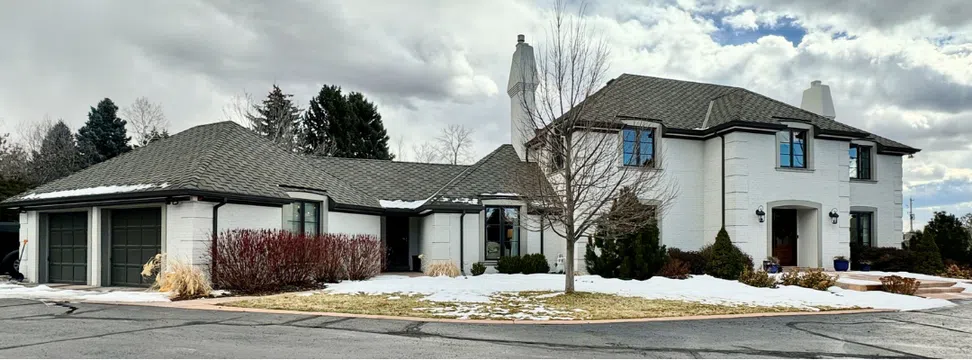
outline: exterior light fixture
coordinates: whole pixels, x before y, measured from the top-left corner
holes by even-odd
[[[765,216],[766,214],[761,205],[756,209],[755,213],[757,216],[760,223],[763,223],[765,220]]]
[[[830,219],[831,217],[832,223],[833,224],[837,224],[838,222],[839,215],[836,208],[833,208],[829,214]]]

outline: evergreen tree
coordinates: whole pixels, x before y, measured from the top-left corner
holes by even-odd
[[[309,106],[302,119],[300,129],[300,149],[303,153],[340,157],[379,159],[390,160],[395,157],[389,151],[388,142],[389,138],[381,120],[381,116],[374,104],[366,99],[361,93],[353,92],[347,95],[342,95],[340,87],[325,85],[310,102]]]
[[[127,135],[125,126],[127,122],[117,116],[118,108],[108,97],[98,103],[97,107],[92,107],[88,115],[88,121],[78,130],[77,137],[78,146],[81,151],[85,166],[97,164],[131,150],[129,143],[130,139]]]
[[[913,239],[910,249],[914,255],[913,260],[913,266],[912,271],[923,274],[936,275],[944,269],[944,265],[940,251],[935,241],[936,235],[934,231],[927,228],[920,238]]]
[[[725,228],[722,228],[717,235],[715,243],[711,246],[703,250],[704,255],[706,258],[706,274],[719,278],[730,280],[737,280],[745,269],[750,268],[752,264],[751,260],[737,247],[732,242]]]
[[[597,275],[607,278],[616,278],[645,280],[656,274],[664,264],[668,257],[666,247],[660,244],[659,231],[656,220],[652,218],[645,218],[643,226],[634,232],[619,234],[612,231],[607,226],[599,226],[592,242],[588,243],[585,255],[588,272]],[[631,208],[635,206],[640,207],[648,205],[641,204],[636,195],[629,188],[623,188],[606,215],[605,223],[611,223],[613,217],[620,217],[633,211],[640,212]],[[599,255],[595,250],[599,250]]]
[[[37,183],[46,183],[69,175],[83,167],[83,160],[70,129],[63,121],[58,121],[47,133],[43,139],[40,149],[33,154],[34,177]]]
[[[255,114],[247,114],[253,131],[289,149],[294,149],[296,131],[300,121],[300,111],[291,100],[292,94],[286,94],[274,83],[273,88],[261,104],[254,105]]]
[[[963,225],[962,221],[953,215],[942,211],[934,212],[933,217],[925,227],[925,232],[931,233],[943,259],[947,259],[961,263],[972,263],[972,239],[970,239],[970,235]]]
[[[302,118],[300,129],[300,151],[306,154],[332,156],[333,143],[335,139],[330,135],[332,130],[342,134],[346,133],[343,122],[348,118],[349,111],[344,97],[341,92],[341,88],[336,86],[323,86],[318,95],[312,98],[307,109]]]

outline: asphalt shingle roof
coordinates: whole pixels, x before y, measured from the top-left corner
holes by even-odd
[[[906,145],[839,122],[745,89],[736,87],[630,74],[624,74],[609,83],[589,98],[595,106],[587,106],[582,118],[599,122],[616,121],[620,117],[648,119],[660,122],[669,128],[687,130],[703,130],[732,121],[741,121],[757,123],[779,124],[781,120],[792,119],[807,121],[822,130],[857,133],[882,145],[906,151],[919,151]],[[711,102],[712,108],[708,123],[704,123]]]
[[[444,190],[473,196],[481,192],[528,193],[520,185],[507,180],[512,176],[533,169],[539,174],[535,164],[521,163],[511,145],[504,145],[475,165],[454,165],[398,162],[381,160],[316,157],[292,153],[232,122],[221,122],[194,127],[143,147],[5,200],[2,205],[29,204],[37,200],[27,195],[110,186],[124,186],[148,184],[157,186],[124,193],[145,195],[150,192],[204,191],[208,193],[229,194],[283,201],[289,199],[287,191],[306,189],[325,192],[335,203],[362,207],[381,208],[380,200],[421,200],[430,199]],[[58,198],[59,202],[76,201],[88,195]]]

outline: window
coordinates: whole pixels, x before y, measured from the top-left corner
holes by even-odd
[[[806,156],[807,142],[807,130],[785,130],[778,132],[779,154],[779,161],[780,167],[791,168],[807,168]]]
[[[497,260],[502,256],[519,256],[520,219],[518,207],[486,207],[485,211],[486,215],[485,228],[486,233],[485,252],[485,260]]]
[[[852,179],[860,179],[864,180],[872,178],[871,171],[871,147],[862,145],[851,144],[849,150],[850,163],[849,167],[850,177]]]
[[[867,212],[851,212],[850,232],[850,238],[851,242],[866,247],[872,247],[872,231],[873,213]]]
[[[623,150],[623,164],[626,166],[634,166],[649,167],[653,166],[654,154],[654,129],[646,128],[626,128],[622,130]]]
[[[316,202],[295,202],[283,206],[284,228],[288,231],[313,235],[320,233],[320,203]]]
[[[566,149],[564,145],[565,141],[563,136],[552,135],[557,137],[549,150],[550,152],[550,170],[555,171],[563,169],[565,164],[565,153]]]

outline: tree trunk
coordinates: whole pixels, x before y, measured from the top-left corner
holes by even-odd
[[[567,241],[566,258],[564,269],[565,269],[565,293],[573,293],[575,289],[574,284],[574,262],[575,264],[574,256],[575,246],[576,240],[572,239]]]

